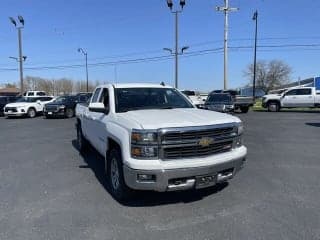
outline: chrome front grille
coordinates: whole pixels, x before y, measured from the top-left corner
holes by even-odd
[[[186,158],[190,158],[208,156],[224,152],[232,151],[233,139],[236,135],[236,128],[235,124],[221,124],[223,125],[206,126],[200,127],[184,128],[164,129],[160,131],[160,157],[164,160],[168,160]],[[202,143],[204,139],[206,142],[207,140],[206,144]]]
[[[232,148],[232,141],[226,141],[228,142],[223,142],[212,144],[206,147],[203,147],[199,145],[189,146],[172,147],[163,149],[164,158],[167,159],[171,159],[184,158],[200,156],[207,156],[219,153],[226,152],[230,151]]]

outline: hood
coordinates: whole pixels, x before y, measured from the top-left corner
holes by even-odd
[[[31,103],[23,102],[17,102],[15,103],[10,103],[5,105],[5,107],[23,107]]]
[[[57,103],[59,102],[51,102],[44,104],[47,106],[55,106],[66,105],[66,103],[61,102]]]
[[[201,126],[219,124],[229,123],[236,122],[240,122],[239,118],[226,114],[205,110],[193,108],[185,108],[183,109],[169,109],[149,110],[145,110],[131,111],[124,113],[118,113],[118,119],[117,123],[127,128],[155,129],[163,128],[176,127],[184,127]]]

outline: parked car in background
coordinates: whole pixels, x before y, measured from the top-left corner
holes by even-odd
[[[98,86],[93,95],[89,104],[78,104],[76,108],[77,126],[77,143],[80,150],[85,151],[89,143],[105,158],[105,172],[111,192],[116,199],[122,200],[128,197],[133,190],[152,190],[162,192],[206,188],[232,179],[239,170],[244,166],[247,150],[242,144],[242,134],[244,130],[241,120],[237,117],[222,113],[195,108],[182,93],[172,87],[153,84],[110,84]]]
[[[235,107],[233,98],[232,97],[229,93],[213,93],[209,95],[204,105],[204,109],[227,113],[234,112]]]
[[[53,101],[49,103],[46,104],[43,111],[45,118],[60,117],[65,117],[70,118],[74,117],[75,113],[75,108],[78,103],[86,103],[91,96],[91,93],[80,93],[76,95],[71,95],[61,96],[57,98]]]
[[[199,107],[203,106],[204,102],[203,98],[202,98],[199,93],[198,95],[195,91],[187,90],[182,90],[181,92],[187,96],[195,106],[199,108]]]
[[[43,96],[47,96],[47,93],[44,91],[28,91],[24,93],[23,96],[28,97],[36,97]]]
[[[0,96],[0,116],[4,116],[4,108],[6,104],[14,102],[18,99],[18,97],[12,96]]]
[[[235,90],[213,90],[209,95],[217,93],[226,93],[230,94],[233,99],[234,106],[234,110],[236,111],[239,110],[243,113],[247,113],[248,112],[250,107],[254,105],[254,100],[252,96],[244,96],[240,95],[239,91]]]
[[[9,117],[20,116],[27,116],[31,118],[33,118],[37,115],[43,112],[44,105],[49,102],[52,101],[53,97],[45,96],[41,96],[43,97],[22,97],[18,99],[13,103],[6,104],[4,110],[4,112],[5,116]]]
[[[268,109],[268,111],[276,112],[281,110],[281,108],[295,108],[304,107],[313,108],[320,107],[320,90],[318,90],[314,87],[296,87],[287,90],[280,94],[273,94],[265,95],[262,99],[262,106]]]
[[[81,92],[75,95],[76,99],[76,102],[79,103],[84,103],[86,102],[91,98],[92,94],[91,92]]]

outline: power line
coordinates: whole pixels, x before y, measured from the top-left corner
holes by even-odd
[[[112,66],[116,65],[131,64],[139,63],[154,62],[171,60],[173,57],[173,55],[162,55],[160,56],[147,57],[143,58],[127,59],[115,61],[101,62],[87,64],[90,67]],[[297,50],[305,51],[310,50],[319,50],[320,44],[316,43],[317,44],[293,44],[271,45],[258,45],[259,51],[267,52],[268,51],[290,50],[288,49],[279,49],[282,48],[291,48],[290,51]],[[30,67],[26,67],[25,70],[59,70],[72,69],[84,67],[84,64],[75,64],[71,65],[62,65],[48,66]],[[223,47],[218,48],[208,49],[188,52],[181,56],[181,57],[185,58],[210,54],[216,53],[220,53],[223,51]],[[232,51],[247,51],[251,50],[254,46],[245,45],[247,46],[231,46],[228,48]],[[17,68],[0,68],[0,71],[17,71]]]

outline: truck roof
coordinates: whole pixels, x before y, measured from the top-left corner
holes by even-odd
[[[167,85],[164,86],[160,84],[150,83],[117,83],[115,84],[107,84],[99,86],[100,87],[107,87],[114,86],[114,88],[172,88],[171,86]]]

